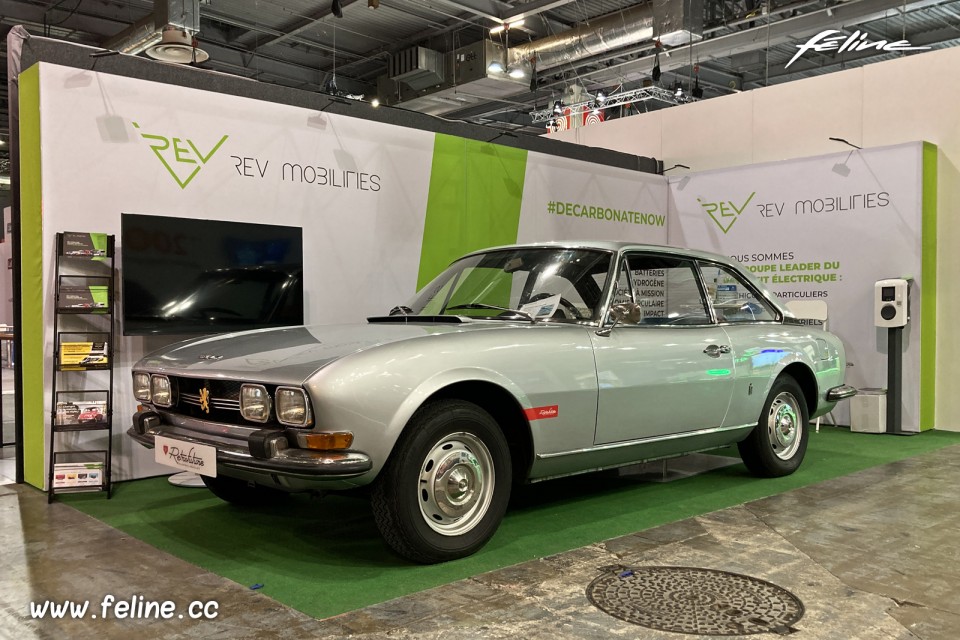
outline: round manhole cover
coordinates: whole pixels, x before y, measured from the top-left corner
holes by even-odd
[[[785,634],[795,631],[790,627],[804,615],[803,603],[790,592],[769,582],[744,575],[715,570],[684,567],[620,567],[607,567],[587,588],[587,597],[599,609],[624,621],[650,628],[671,632],[704,635],[725,636],[771,633]]]

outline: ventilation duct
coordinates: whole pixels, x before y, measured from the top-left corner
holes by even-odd
[[[124,30],[104,43],[104,48],[132,54],[137,54],[145,51],[152,46],[166,44],[182,44],[183,39],[188,37],[192,46],[192,36],[199,32],[200,24],[199,0],[155,0],[153,13]],[[182,35],[178,37],[175,33],[166,35],[168,42],[164,42],[164,31],[179,31]]]
[[[684,45],[702,39],[703,29],[703,0],[653,0],[654,30],[662,44],[672,47]]]
[[[535,62],[538,73],[611,51],[654,39],[656,32],[673,38],[701,39],[703,19],[703,0],[655,0],[656,4],[640,5],[596,19],[565,32],[530,42],[510,46],[507,53],[508,65],[514,65]],[[389,103],[437,115],[453,111],[479,99],[497,99],[517,93],[517,85],[493,79],[479,63],[483,61],[489,62],[502,56],[502,48],[499,54],[490,41],[474,45],[482,48],[475,51],[468,51],[474,44],[454,52],[453,71],[448,77],[455,76],[456,82],[446,81],[438,88],[434,82],[427,90],[408,92],[385,85],[391,78],[381,77],[377,84],[381,97],[388,96]],[[655,6],[662,10],[663,18],[658,21],[666,31],[655,31]],[[479,78],[465,77],[461,70],[477,67]],[[447,60],[448,70],[452,61]]]
[[[531,42],[510,47],[509,54],[511,61],[521,61],[536,58],[536,67],[539,72],[618,48],[653,39],[654,29],[653,11],[650,4],[644,4],[591,21],[568,31]],[[688,0],[668,0],[679,4]]]
[[[419,90],[438,85],[444,81],[444,57],[441,53],[422,47],[413,47],[394,54],[389,60],[389,78],[397,82],[401,82],[415,90]]]

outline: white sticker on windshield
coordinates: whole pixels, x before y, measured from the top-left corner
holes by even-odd
[[[549,317],[553,315],[560,303],[561,295],[557,294],[548,298],[525,304],[518,309],[536,318],[545,317]]]

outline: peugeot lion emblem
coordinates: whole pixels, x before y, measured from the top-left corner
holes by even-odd
[[[199,397],[201,410],[202,410],[208,414],[210,413],[209,398],[209,390],[206,386],[200,389]]]

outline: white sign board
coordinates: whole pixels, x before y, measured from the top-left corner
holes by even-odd
[[[848,356],[847,382],[858,387],[886,387],[886,330],[873,326],[874,282],[885,278],[912,277],[914,303],[904,337],[903,430],[919,430],[920,322],[922,209],[922,142],[701,173],[670,179],[671,217],[670,244],[713,251],[738,259],[786,303],[792,300],[822,300],[828,304],[828,329],[843,339]],[[847,409],[842,402],[835,416],[846,424]]]

